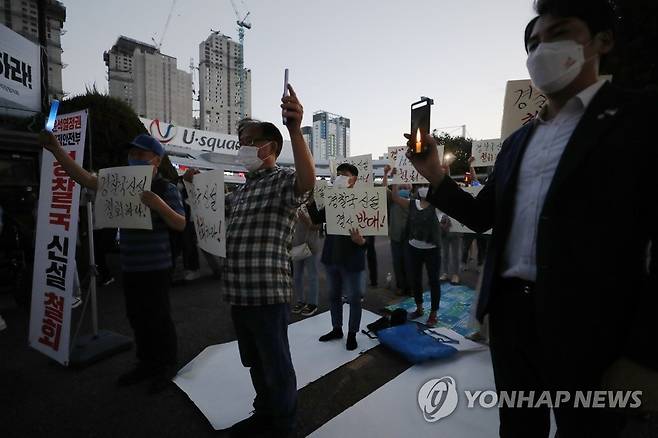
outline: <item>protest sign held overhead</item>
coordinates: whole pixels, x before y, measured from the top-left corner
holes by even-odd
[[[42,155],[41,177],[36,235],[29,337],[29,345],[60,363],[67,365],[69,360],[69,346],[71,315],[75,273],[76,242],[77,240],[80,187],[66,172],[50,152]],[[81,165],[83,160],[87,119],[87,111],[65,114],[57,117],[52,131],[68,155]]]
[[[330,166],[331,172],[334,177],[336,176],[337,168],[340,164],[349,163],[353,165],[357,168],[359,173],[356,184],[357,187],[370,187],[374,186],[374,174],[372,160],[372,155],[362,155],[346,158],[341,158],[333,160],[330,160]]]
[[[338,189],[328,188],[325,192],[325,206],[327,229],[327,233],[331,235],[350,235],[350,229],[359,229],[362,236],[388,236],[387,200],[386,187],[357,187],[347,189]]]
[[[397,184],[428,184],[428,181],[421,175],[418,172],[406,156],[406,146],[389,148],[389,160],[391,167],[396,168],[396,174],[392,177],[389,178],[388,185]],[[438,154],[442,163],[443,160],[444,150],[445,146],[443,145],[437,145]]]
[[[188,201],[191,208],[193,222],[195,226],[197,239],[199,247],[205,251],[220,257],[226,257],[224,186],[224,169],[219,169],[213,171],[201,173],[194,176],[193,183],[184,182],[188,195]]]
[[[491,139],[487,140],[473,141],[471,154],[475,159],[472,164],[473,167],[477,167],[494,166],[496,158],[501,149],[502,143],[500,139]]]
[[[314,200],[316,205],[318,209],[324,208],[325,204],[325,193],[328,187],[328,182],[324,180],[316,181],[314,191]]]
[[[109,228],[152,229],[151,211],[141,200],[140,195],[145,191],[150,190],[153,173],[153,166],[125,166],[103,169],[99,170],[95,206],[95,219],[97,228]]]

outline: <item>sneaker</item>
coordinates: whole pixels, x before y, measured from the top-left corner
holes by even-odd
[[[409,315],[409,319],[416,319],[421,317],[424,313],[423,309],[417,307],[417,309]]]
[[[356,333],[352,332],[349,332],[347,337],[346,348],[348,351],[352,351],[356,349],[358,346],[356,339]]]
[[[0,316],[0,331],[2,331],[6,329],[7,327],[6,321],[3,319],[1,315]]]
[[[201,276],[201,274],[199,270],[195,270],[197,271],[186,271],[184,275],[184,280],[187,281],[193,281],[199,279]]]
[[[298,302],[292,307],[291,312],[294,314],[299,314],[301,313],[303,308],[305,308],[305,304],[301,302]]]
[[[453,285],[457,285],[461,283],[461,279],[460,279],[459,275],[455,274],[453,274],[450,280],[450,283]]]
[[[434,327],[436,326],[438,322],[436,312],[431,312],[426,323],[426,325],[430,327]]]
[[[449,277],[447,273],[445,273],[441,275],[439,280],[442,281],[446,281],[450,278]]]
[[[320,337],[319,340],[321,342],[325,342],[338,339],[342,339],[343,335],[342,329],[340,328],[333,328],[332,331]]]
[[[311,304],[306,304],[301,310],[301,315],[306,316],[312,316],[317,313],[318,309],[319,308],[315,305]]]
[[[130,386],[145,381],[154,376],[154,369],[142,363],[140,363],[133,369],[121,375],[117,380],[116,385],[120,387]]]

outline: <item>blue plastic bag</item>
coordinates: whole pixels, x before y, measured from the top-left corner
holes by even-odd
[[[458,350],[450,345],[450,340],[443,341],[436,339],[429,335],[423,332],[426,328],[411,322],[405,324],[381,330],[377,334],[381,344],[401,355],[410,362],[415,364],[435,359],[447,358],[455,354]]]

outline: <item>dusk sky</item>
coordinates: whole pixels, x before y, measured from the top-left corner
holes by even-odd
[[[498,138],[500,134],[504,90],[507,80],[528,78],[523,41],[523,29],[533,15],[531,0],[414,0],[408,1],[378,0],[341,0],[327,1],[303,0],[236,0],[237,7],[251,12],[252,30],[246,32],[245,65],[252,70],[252,107],[254,117],[275,122],[283,130],[279,109],[284,68],[290,68],[290,79],[305,108],[304,124],[311,125],[313,111],[325,110],[351,118],[351,155],[372,153],[376,157],[385,153],[388,146],[402,144],[402,133],[409,130],[409,106],[421,96],[433,97],[432,129],[466,124],[467,135],[475,139]],[[67,9],[66,34],[62,38],[63,60],[68,66],[63,72],[64,90],[72,94],[82,93],[88,85],[96,84],[100,90],[107,90],[106,68],[102,58],[103,52],[110,49],[120,34],[149,43],[152,37],[159,41],[172,0],[114,0],[110,2],[83,0],[62,0]],[[237,39],[236,20],[230,0],[177,0],[161,51],[177,58],[179,68],[189,71],[190,57],[198,62],[198,45],[214,29]],[[462,132],[456,128],[444,130],[452,134]]]

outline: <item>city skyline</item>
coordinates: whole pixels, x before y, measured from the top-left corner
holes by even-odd
[[[284,67],[290,68],[290,79],[305,107],[304,126],[312,125],[312,112],[325,108],[351,118],[351,155],[372,153],[375,157],[385,153],[388,146],[403,143],[402,133],[409,130],[409,105],[423,95],[434,98],[432,129],[466,124],[467,136],[474,138],[497,138],[500,134],[505,83],[509,80],[527,78],[522,30],[533,15],[531,0],[509,0],[503,5],[481,0],[473,0],[456,4],[445,1],[418,1],[409,6],[390,1],[336,2],[330,9],[298,0],[274,4],[261,1],[247,1],[253,28],[246,33],[245,63],[252,71],[252,109],[254,117],[273,121],[287,135],[279,117]],[[67,9],[66,34],[62,39],[65,61],[69,66],[64,73],[64,89],[75,94],[96,83],[102,90],[106,82],[99,53],[123,33],[142,40],[159,39],[171,4],[162,2],[118,2],[108,5],[71,0],[63,2]],[[235,40],[237,36],[235,17],[228,1],[190,0],[174,9],[162,50],[179,60],[179,68],[187,62],[211,29],[218,29]],[[131,14],[119,17],[117,11],[130,8]],[[93,17],[108,16],[100,22]],[[459,128],[450,132],[458,135]]]

